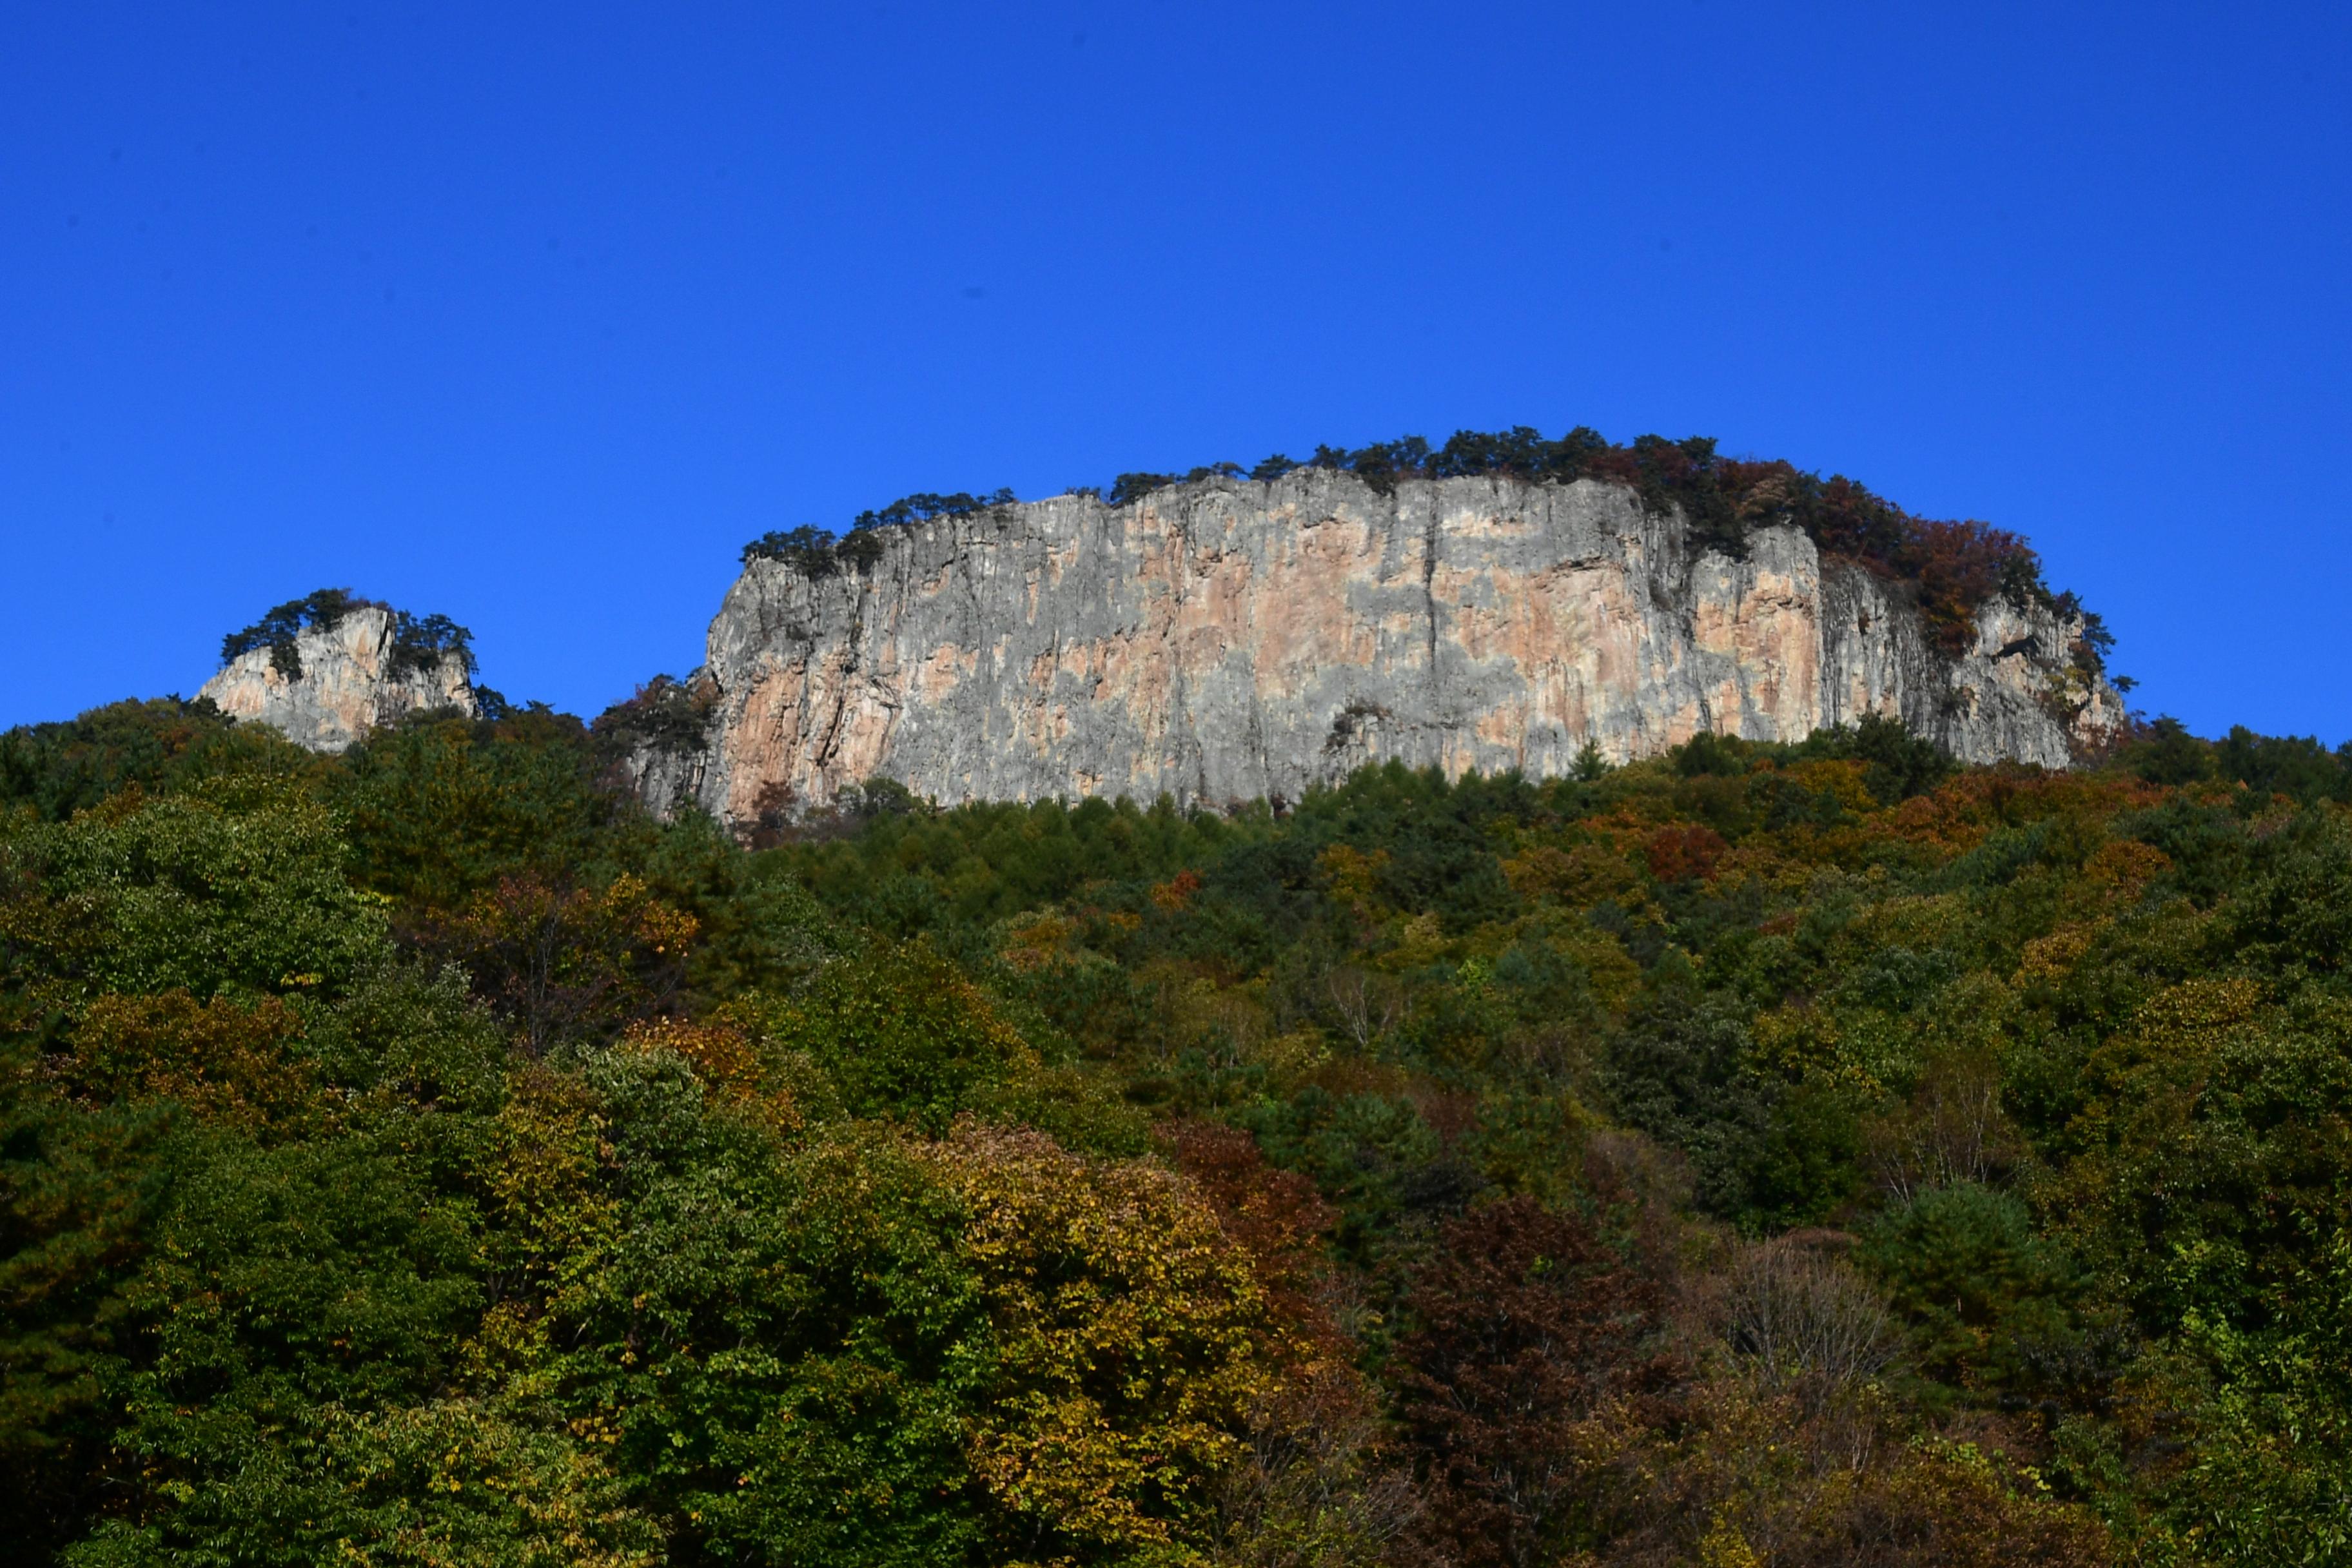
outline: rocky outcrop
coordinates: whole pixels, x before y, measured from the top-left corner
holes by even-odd
[[[293,639],[293,660],[280,659],[266,646],[232,658],[199,692],[233,718],[274,726],[298,743],[320,752],[340,752],[370,730],[411,711],[452,707],[471,716],[478,710],[464,658],[454,654],[415,663],[395,657],[395,612],[370,604],[352,608],[329,626],[306,627]]]
[[[1569,770],[1588,743],[1613,763],[1659,752],[1703,731],[1783,742],[1870,714],[1892,716],[1969,762],[2011,759],[2060,768],[2122,721],[2115,690],[2071,658],[2083,624],[2041,604],[1987,603],[1957,657],[1931,643],[1902,585],[1821,553],[1796,527],[1757,529],[1739,557],[1692,548],[1679,513],[1651,512],[1628,488],[1592,480],[1541,486],[1492,479],[1410,480],[1383,495],[1349,474],[1307,468],[1269,482],[1210,480],[1162,490],[1118,509],[1076,495],[884,531],[877,557],[818,572],[769,559],[750,562],[710,626],[706,666],[688,684],[701,729],[638,745],[626,766],[656,810],[692,801],[739,827],[776,810],[824,805],[845,787],[881,774],[942,802],[1104,795],[1208,803],[1299,795],[1371,761],[1549,776]]]

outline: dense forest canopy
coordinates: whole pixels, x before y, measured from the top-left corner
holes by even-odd
[[[1246,468],[1229,460],[1178,473],[1121,473],[1108,490],[1087,485],[1074,490],[1119,507],[1167,488],[1216,478],[1273,480],[1302,468],[1350,473],[1384,496],[1404,479],[1496,477],[1540,485],[1592,479],[1630,486],[1652,511],[1681,510],[1698,545],[1739,553],[1750,529],[1777,525],[1800,527],[1822,551],[1912,586],[1931,635],[1956,651],[1971,634],[1976,609],[1996,595],[2084,615],[2074,595],[2051,591],[2038,556],[2018,534],[1973,521],[1917,518],[1843,475],[1823,479],[1784,460],[1737,458],[1719,454],[1715,438],[1643,436],[1622,446],[1582,426],[1552,439],[1524,425],[1500,432],[1458,431],[1440,446],[1414,435],[1352,449],[1319,445],[1304,462],[1276,453]],[[988,493],[919,494],[860,514],[842,534],[811,525],[769,532],[743,546],[742,560],[776,560],[815,578],[843,568],[868,570],[882,554],[877,530],[979,514],[1015,503],[1011,490]],[[2113,642],[2097,616],[2087,615],[2080,654],[2096,668]]]
[[[2352,1554],[2352,751],[2158,723],[2096,770],[1960,769],[1889,724],[1770,748],[1703,736],[1664,759],[1547,783],[1369,770],[1280,814],[1108,801],[936,809],[883,780],[747,849],[696,815],[660,824],[606,784],[596,743],[564,715],[415,716],[331,759],[172,700],[0,734],[0,1506],[27,1559],[70,1563],[1734,1564],[2337,1563]]]

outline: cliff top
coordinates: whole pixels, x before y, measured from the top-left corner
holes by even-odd
[[[470,633],[443,615],[419,616],[332,587],[277,605],[256,622],[224,637],[221,668],[200,692],[231,718],[270,725],[312,751],[339,752],[374,728],[406,713],[445,708],[475,714],[496,694],[474,690]]]
[[[476,668],[469,630],[440,614],[418,617],[383,603],[362,597],[346,588],[325,588],[275,606],[253,624],[224,636],[220,662],[226,668],[248,653],[268,649],[271,668],[289,680],[300,679],[303,671],[299,643],[305,631],[331,636],[347,617],[362,611],[380,612],[389,622],[387,677],[394,679],[432,670],[454,662],[469,679]]]
[[[1459,431],[1440,446],[1414,435],[1351,449],[1319,445],[1307,460],[1277,453],[1248,468],[1226,461],[1176,473],[1122,472],[1109,487],[1076,486],[1070,492],[1124,507],[1166,489],[1216,480],[1269,482],[1305,468],[1348,474],[1382,496],[1409,480],[1484,477],[1542,486],[1591,479],[1630,488],[1654,511],[1680,510],[1694,545],[1740,556],[1750,531],[1775,524],[1800,527],[1823,554],[1857,563],[1881,577],[1908,584],[1928,631],[1948,652],[1958,652],[1973,636],[1976,612],[1996,595],[2083,617],[2087,651],[2102,660],[2113,641],[2097,615],[2084,612],[2075,595],[2049,588],[2038,556],[2021,535],[1978,521],[1920,518],[1842,474],[1824,478],[1785,460],[1725,457],[1713,437],[1643,436],[1621,446],[1581,426],[1554,439],[1523,425],[1499,433]],[[1011,489],[988,493],[919,493],[859,514],[842,533],[813,526],[770,532],[744,546],[743,559],[772,559],[811,574],[869,566],[881,553],[879,530],[980,513],[1018,503]]]

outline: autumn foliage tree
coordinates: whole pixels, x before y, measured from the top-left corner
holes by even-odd
[[[1661,1304],[1654,1287],[1591,1220],[1521,1196],[1475,1209],[1445,1227],[1433,1258],[1418,1271],[1407,1306],[1416,1326],[1401,1347],[1406,1432],[1423,1465],[1429,1538],[1452,1562],[1500,1568],[1535,1568],[1605,1537],[1611,1526],[1610,1480],[1587,1462],[1580,1439],[1589,1420],[1613,1404],[1667,1401],[1683,1369],[1651,1344]]]
[[[2157,735],[2106,767],[1963,769],[1890,720],[1780,746],[1720,736],[1550,780],[1370,768],[1325,791],[1221,812],[1099,800],[936,807],[886,787],[754,849],[691,811],[657,822],[607,787],[609,757],[562,715],[415,719],[322,759],[180,703],[133,705],[0,742],[0,1507],[18,1556],[59,1564],[394,1563],[1076,1568],[1607,1568],[2339,1562],[2352,1435],[2346,1192],[2352,1191],[2352,852],[2338,757],[2314,743]],[[1798,524],[1864,554],[1935,541],[1862,495],[1682,441],[1623,448],[1515,432],[1489,442],[1392,444],[1383,480],[1528,471],[1647,483],[1733,548],[1753,528]],[[1958,605],[2007,570],[2000,540],[1951,536]]]
[[[610,1037],[629,1022],[653,1016],[666,1006],[682,984],[688,952],[698,929],[694,919],[655,898],[643,879],[625,873],[599,889],[528,876],[504,877],[453,914],[425,917],[411,937],[426,952],[467,967],[479,994],[511,1022],[527,1050],[539,1056],[559,1042]]]
[[[1385,1436],[1375,1387],[1352,1363],[1353,1341],[1334,1313],[1346,1298],[1323,1243],[1339,1215],[1303,1176],[1270,1166],[1250,1135],[1223,1123],[1186,1118],[1161,1125],[1158,1141],[1213,1214],[1224,1235],[1250,1261],[1279,1332],[1271,1347],[1284,1361],[1281,1378],[1252,1404],[1244,1450],[1214,1482],[1214,1535],[1220,1560],[1242,1568],[1335,1568],[1377,1560],[1396,1545],[1418,1516],[1421,1505],[1408,1471]]]

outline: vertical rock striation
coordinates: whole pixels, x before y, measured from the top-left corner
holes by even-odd
[[[451,654],[412,668],[394,657],[395,614],[379,605],[353,606],[331,626],[305,627],[293,641],[299,675],[280,668],[267,646],[232,658],[199,692],[234,719],[272,725],[298,743],[317,751],[339,753],[371,729],[413,710],[452,707],[472,716],[478,708],[464,658]]]
[[[816,573],[772,560],[751,561],[709,628],[707,664],[688,686],[704,717],[698,733],[638,745],[627,767],[656,810],[693,801],[740,827],[775,809],[823,805],[845,787],[881,774],[940,801],[1127,795],[1211,803],[1298,795],[1370,762],[1557,775],[1590,743],[1613,762],[1656,753],[1703,731],[1781,742],[1872,714],[1891,716],[1969,762],[2011,759],[2058,768],[2115,731],[2123,710],[2113,688],[2071,656],[2084,625],[2046,605],[1988,602],[1957,656],[1932,644],[1903,585],[1820,552],[1796,527],[1757,529],[1739,557],[1692,548],[1679,513],[1653,513],[1629,488],[1594,480],[1540,486],[1494,478],[1406,481],[1386,495],[1345,473],[1305,468],[1271,482],[1209,480],[1162,490],[1118,509],[1075,495],[883,531],[877,558]]]

